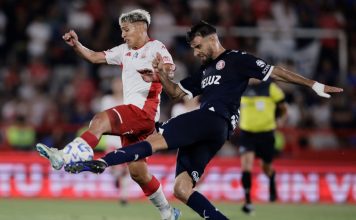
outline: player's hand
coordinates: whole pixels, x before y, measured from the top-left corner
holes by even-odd
[[[149,83],[152,82],[158,82],[160,81],[158,76],[157,73],[153,72],[153,70],[151,69],[146,68],[144,69],[137,70],[138,74],[139,72],[141,76],[144,81]]]
[[[322,84],[318,82],[315,82],[312,87],[312,88],[318,95],[322,97],[329,98],[331,97],[331,95],[327,93],[338,93],[343,92],[343,90],[342,88],[330,86]]]
[[[62,37],[65,42],[72,47],[76,45],[78,42],[78,37],[75,31],[73,30],[68,31],[70,32],[65,33]]]
[[[162,74],[160,73],[163,73],[163,66],[164,64],[163,59],[160,53],[156,53],[156,57],[153,59],[152,64],[154,71],[154,72]]]

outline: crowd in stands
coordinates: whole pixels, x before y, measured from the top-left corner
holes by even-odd
[[[75,134],[77,129],[87,124],[95,113],[102,110],[100,104],[104,96],[112,92],[111,85],[112,79],[120,77],[121,71],[117,66],[99,65],[92,65],[76,55],[71,48],[64,43],[62,36],[67,30],[74,29],[77,33],[82,44],[96,51],[106,50],[123,43],[117,17],[123,12],[137,8],[143,8],[151,12],[152,18],[150,36],[163,42],[170,50],[177,66],[175,80],[179,80],[197,70],[199,65],[184,37],[171,31],[164,31],[172,27],[187,27],[202,19],[227,31],[222,40],[225,47],[242,50],[255,54],[274,64],[283,65],[304,75],[324,83],[343,87],[345,92],[330,99],[323,99],[315,95],[312,90],[292,85],[280,84],[286,94],[286,98],[289,105],[288,120],[284,127],[290,128],[331,130],[332,132],[322,133],[313,139],[300,140],[301,146],[314,146],[315,148],[352,147],[356,148],[355,134],[348,136],[348,140],[340,139],[333,131],[337,129],[356,129],[356,1],[350,0],[164,0],[128,0],[124,1],[112,0],[0,0],[0,117],[1,133],[0,150],[7,145],[17,149],[32,150],[35,143],[41,141],[56,146],[64,146]],[[294,28],[315,28],[341,30],[346,34],[348,59],[347,73],[342,73],[338,57],[339,41],[333,38],[296,38],[293,33]],[[230,28],[235,27],[276,28],[282,31],[272,32],[265,31],[258,37],[237,37],[229,32]],[[161,122],[184,111],[184,102],[175,107],[167,97],[162,95]],[[186,109],[192,109],[193,103],[188,103]],[[341,74],[346,74],[345,80]]]

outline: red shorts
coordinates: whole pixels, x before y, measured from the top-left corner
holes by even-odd
[[[114,107],[105,111],[108,114],[112,130],[110,134],[121,136],[122,145],[123,147],[143,140],[147,138],[151,134],[155,131],[155,122],[149,116],[146,112],[139,108],[133,105],[129,104],[130,105],[122,105]]]

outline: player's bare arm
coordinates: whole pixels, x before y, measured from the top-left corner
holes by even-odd
[[[187,95],[178,85],[178,84],[173,82],[171,79],[172,73],[174,70],[174,66],[164,66],[163,60],[161,55],[158,52],[155,58],[152,63],[153,69],[154,67],[154,72],[158,73],[159,78],[162,85],[167,94],[171,97],[173,101],[177,101],[181,99]]]
[[[62,37],[65,42],[75,50],[75,52],[83,58],[87,60],[92,63],[98,64],[102,63],[106,63],[106,61],[105,54],[101,52],[96,52],[87,48],[80,43],[78,37],[78,36],[74,30],[70,30],[69,32],[65,33]]]
[[[327,98],[330,98],[330,94],[327,93],[338,93],[343,91],[343,89],[342,88],[325,85],[310,79],[304,77],[293,72],[282,67],[276,66],[273,70],[270,77],[271,77],[276,80],[292,83],[307,86],[313,89],[319,96]]]

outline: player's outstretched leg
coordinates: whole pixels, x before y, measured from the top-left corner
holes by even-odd
[[[49,160],[51,164],[51,165],[54,169],[59,170],[63,167],[64,163],[64,160],[61,153],[58,149],[49,147],[44,144],[40,143],[39,142],[36,146],[36,150],[39,152],[40,156],[41,156]]]

